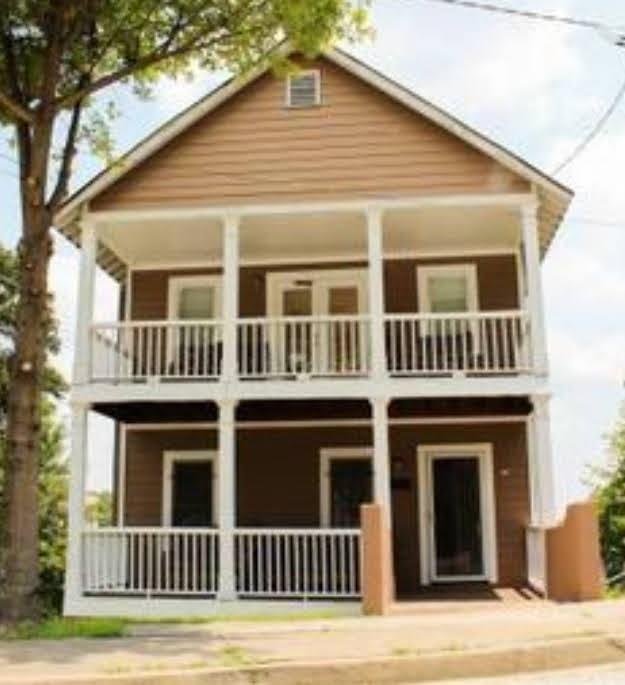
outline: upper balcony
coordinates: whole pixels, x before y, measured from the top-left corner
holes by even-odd
[[[497,392],[513,391],[513,379],[540,377],[544,372],[538,238],[534,211],[526,211],[532,196],[495,197],[461,202],[437,202],[393,207],[293,208],[289,211],[243,209],[223,216],[183,211],[91,214],[88,225],[93,238],[84,242],[83,275],[88,272],[98,242],[126,269],[121,284],[123,314],[120,321],[98,322],[89,314],[80,317],[75,383],[79,386],[115,387],[115,397],[140,395],[139,386],[148,386],[150,393],[177,391],[180,398],[187,392],[219,393],[216,387],[236,383],[236,395],[274,395],[278,384],[325,396],[334,394],[328,383],[347,392],[370,392],[362,384],[393,382],[396,388],[409,379],[422,381],[400,386],[410,394],[427,393],[428,381],[445,384],[449,394],[462,387],[485,387],[486,379],[498,378]],[[86,299],[93,298],[92,288],[87,287]]]

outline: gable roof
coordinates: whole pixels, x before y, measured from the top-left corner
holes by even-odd
[[[551,241],[573,196],[572,191],[507,149],[479,133],[448,113],[340,49],[334,48],[323,51],[322,56],[362,81],[452,134],[526,180],[536,188],[539,200],[539,221],[543,254]],[[190,127],[265,73],[269,67],[263,66],[241,78],[231,78],[157,129],[120,158],[120,160],[97,175],[78,190],[67,200],[55,218],[55,224],[60,231],[78,245],[79,237],[75,221],[82,207]],[[102,261],[101,265],[111,273],[123,271],[123,267],[114,255],[103,246],[99,257]],[[284,54],[289,54],[290,48],[286,44],[279,49]]]

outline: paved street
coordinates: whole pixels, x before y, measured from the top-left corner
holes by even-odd
[[[615,665],[587,667],[573,670],[544,672],[494,678],[486,678],[440,681],[433,683],[423,683],[413,684],[405,683],[401,685],[625,685],[625,664],[614,666]]]

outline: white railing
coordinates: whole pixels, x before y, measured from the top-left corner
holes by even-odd
[[[192,321],[144,321],[101,323],[91,324],[91,379],[120,381],[157,379],[216,378],[220,375],[222,352],[222,323],[215,320],[196,320]]]
[[[239,373],[242,378],[333,376],[365,376],[370,370],[370,324],[368,316],[350,316],[294,317],[240,319],[238,323],[238,349]]]
[[[83,532],[82,547],[83,572],[82,579],[83,592],[96,594],[173,595],[216,595],[218,582],[219,534],[215,529],[183,528],[162,528],[131,527],[87,529]]]
[[[360,529],[276,529],[240,528],[235,531],[236,590],[239,597],[348,598],[360,597],[361,592],[361,568]]]
[[[385,316],[385,332],[387,356],[387,369],[391,375],[432,375],[462,373],[491,374],[528,372],[531,366],[529,324],[529,318],[524,311],[508,311],[476,312],[453,314],[397,314]]]
[[[546,535],[544,529],[533,527],[528,527],[526,531],[526,546],[528,583],[536,590],[544,594],[546,593],[546,575],[547,571],[546,566],[547,561],[546,556]]]

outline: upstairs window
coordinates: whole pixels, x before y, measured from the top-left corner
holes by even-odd
[[[459,265],[424,266],[418,268],[417,276],[419,297],[419,309],[423,312],[444,314],[477,311],[478,307],[477,278],[475,265],[469,264],[461,264]]]
[[[294,74],[287,76],[286,85],[286,103],[288,107],[297,108],[311,107],[319,105],[321,100],[320,85],[320,72],[317,70],[310,70],[306,71],[300,71]]]

